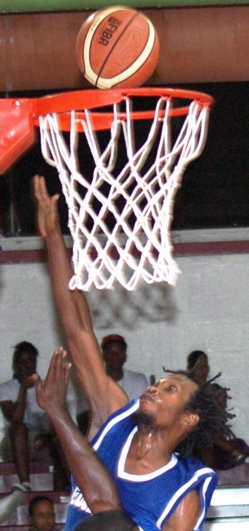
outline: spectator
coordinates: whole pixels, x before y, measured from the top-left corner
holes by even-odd
[[[14,488],[18,488],[24,492],[31,490],[29,464],[31,460],[36,461],[51,462],[51,457],[54,464],[55,470],[55,485],[56,490],[63,490],[69,487],[69,472],[67,468],[66,461],[63,457],[62,449],[54,433],[47,417],[37,403],[32,376],[36,371],[38,351],[35,346],[25,340],[17,344],[14,351],[12,367],[13,371],[13,378],[5,383],[0,384],[0,404],[6,423],[6,433],[1,444],[1,453],[4,460],[14,462],[20,483],[13,486]]]
[[[206,353],[200,350],[195,350],[190,353],[187,358],[187,370],[195,375],[198,380],[199,381],[203,383],[207,381],[209,370],[208,357]]]
[[[55,523],[55,514],[53,504],[50,498],[46,496],[41,495],[35,497],[30,501],[29,506],[29,527],[30,525],[29,531],[55,531],[56,528]]]
[[[123,388],[130,400],[139,398],[148,386],[148,382],[146,378],[143,374],[125,369],[123,366],[127,359],[127,345],[124,338],[120,335],[114,334],[103,337],[101,346],[107,374]]]

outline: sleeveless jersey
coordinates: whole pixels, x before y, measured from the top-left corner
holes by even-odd
[[[143,531],[157,531],[170,518],[183,498],[195,488],[200,496],[200,514],[193,531],[201,531],[212,495],[217,483],[217,476],[213,470],[205,466],[198,460],[194,461],[189,457],[181,461],[177,454],[173,454],[170,462],[165,466],[154,472],[143,475],[135,475],[125,472],[125,462],[133,438],[138,428],[130,418],[139,406],[139,400],[132,402],[111,416],[96,435],[91,443],[115,480],[118,487],[124,510]],[[72,531],[78,523],[91,513],[79,489],[73,479],[73,491],[68,509],[65,531]]]

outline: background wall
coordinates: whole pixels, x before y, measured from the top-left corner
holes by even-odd
[[[194,349],[203,349],[209,356],[212,376],[222,370],[221,384],[230,387],[233,398],[231,403],[237,416],[234,422],[234,428],[237,434],[249,441],[248,388],[249,358],[248,354],[249,336],[249,254],[225,255],[186,257],[178,257],[177,262],[182,271],[176,287],[170,287],[166,284],[150,286],[143,284],[137,291],[130,293],[117,286],[115,290],[110,292],[93,290],[87,296],[92,310],[95,329],[99,340],[108,333],[115,332],[124,335],[128,343],[128,356],[127,368],[143,372],[149,377],[152,373],[158,378],[162,373],[162,366],[172,369],[185,368],[187,354]],[[45,375],[52,350],[63,341],[61,331],[56,319],[50,292],[50,281],[44,263],[2,265],[0,272],[0,328],[1,354],[1,381],[5,381],[12,376],[11,365],[13,347],[18,341],[27,340],[33,342],[38,348],[40,353],[38,366],[41,376]]]
[[[249,5],[224,6],[151,9],[142,9],[155,25],[160,39],[161,51],[157,68],[148,83],[155,84],[232,81],[247,81],[249,74],[248,30],[249,26]],[[0,15],[0,91],[39,90],[43,89],[84,88],[91,86],[78,69],[75,54],[75,43],[79,29],[90,13],[88,10],[79,12],[4,14]]]

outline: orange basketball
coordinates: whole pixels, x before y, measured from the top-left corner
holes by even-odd
[[[159,53],[159,41],[157,33],[151,21],[143,13],[131,8],[123,6],[114,6],[97,11],[84,22],[77,36],[76,49],[76,56],[79,67],[88,81],[98,88],[105,89],[115,87],[137,87],[143,85],[152,74],[157,64]]]

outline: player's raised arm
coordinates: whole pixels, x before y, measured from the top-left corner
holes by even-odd
[[[35,196],[38,204],[38,226],[41,236],[45,239],[48,256],[48,262],[54,299],[65,334],[68,348],[70,352],[80,386],[89,402],[92,412],[96,430],[111,413],[123,406],[127,401],[126,395],[116,383],[106,374],[99,345],[93,330],[91,317],[87,301],[82,292],[78,290],[70,291],[68,285],[73,273],[69,257],[60,228],[57,208],[58,196],[49,197],[44,178],[36,175],[34,181]]]
[[[96,453],[74,423],[65,407],[65,402],[69,377],[70,365],[65,360],[66,352],[60,347],[54,351],[46,378],[43,383],[38,375],[34,376],[37,400],[41,408],[46,412],[50,419],[59,438],[65,452],[70,469],[88,505],[93,513],[109,510],[117,510],[122,508],[118,490],[112,477]]]

